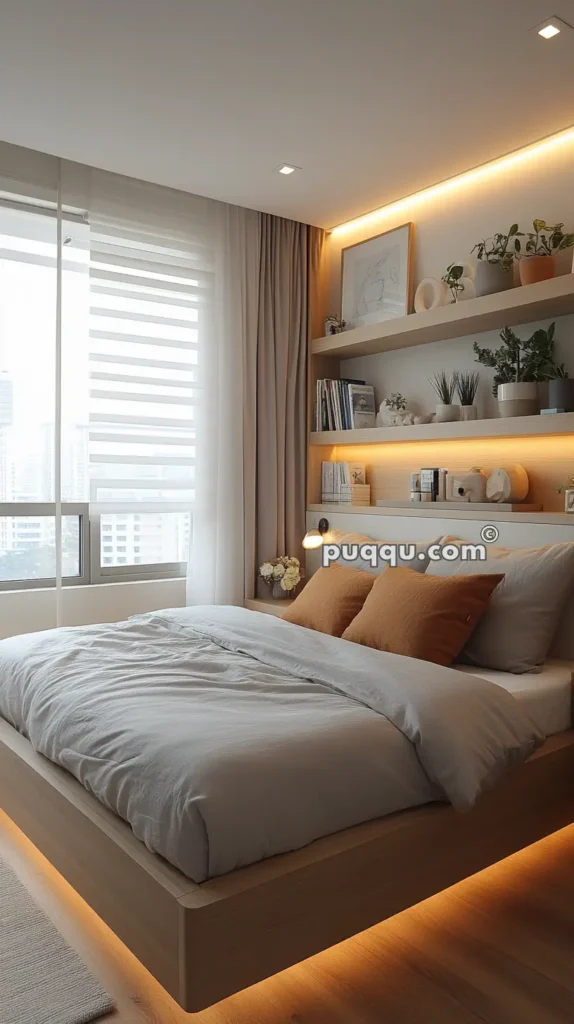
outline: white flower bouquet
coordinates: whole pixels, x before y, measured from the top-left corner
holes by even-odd
[[[302,576],[300,562],[296,557],[280,556],[263,563],[259,568],[258,575],[266,584],[275,590],[276,586],[280,591],[286,592],[281,596],[289,596],[301,581]]]

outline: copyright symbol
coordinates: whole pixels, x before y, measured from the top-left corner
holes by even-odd
[[[493,543],[497,541],[499,537],[499,530],[493,525],[489,524],[484,526],[481,530],[481,539],[486,543]]]

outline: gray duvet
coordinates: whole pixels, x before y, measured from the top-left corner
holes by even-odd
[[[55,630],[0,640],[0,714],[29,738],[34,748],[70,772],[105,805],[129,822],[136,836],[196,882],[310,843],[314,839],[407,807],[442,798],[465,810],[513,764],[527,759],[544,737],[507,691],[482,679],[424,662],[382,653],[240,608],[200,607],[147,614],[121,623]]]

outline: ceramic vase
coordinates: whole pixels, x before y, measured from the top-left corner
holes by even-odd
[[[522,258],[519,262],[519,271],[520,281],[522,285],[527,285],[553,278],[556,270],[554,258],[550,255],[544,255],[540,256],[527,256]]]
[[[436,415],[436,422],[441,422],[441,423],[457,421],[460,417],[460,408],[458,405],[448,404],[441,404],[436,405],[435,413]]]
[[[513,382],[504,384],[498,385],[498,399],[500,415],[505,418],[524,415],[534,415],[538,413],[539,409],[538,386],[533,382]]]
[[[513,287],[513,277],[512,270],[503,270],[499,263],[490,263],[483,260],[478,262],[476,270],[475,286],[476,296],[483,296],[495,293],[509,289]]]
[[[574,378],[558,378],[549,381],[548,400],[548,406],[551,408],[558,408],[562,409],[566,412],[574,412]]]
[[[477,407],[474,405],[462,405],[460,408],[460,421],[473,421],[477,419]]]

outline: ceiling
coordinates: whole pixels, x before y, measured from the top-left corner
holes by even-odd
[[[574,24],[574,0],[326,0],[1,0],[0,17],[0,139],[177,188],[329,227],[574,123],[574,31],[545,42],[529,30],[552,14]],[[303,169],[288,177],[273,172],[285,160]]]

